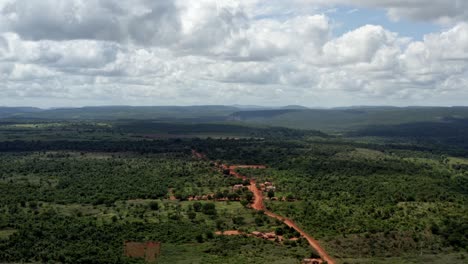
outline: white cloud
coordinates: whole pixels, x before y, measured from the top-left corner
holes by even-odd
[[[337,5],[341,5],[371,8],[381,8],[387,11],[388,16],[394,20],[407,19],[417,21],[427,21],[436,22],[444,24],[451,24],[459,22],[468,21],[468,1],[462,0],[292,0],[288,1],[276,0],[267,1],[271,4],[265,4],[266,1],[259,0],[254,3],[261,7],[262,15],[266,14],[297,13],[309,12],[314,9],[327,8]],[[265,8],[264,5],[270,6],[270,8]]]
[[[446,85],[450,83],[455,85],[451,89],[457,87],[461,90],[467,88],[456,84],[463,84],[468,76],[468,23],[461,23],[449,30],[444,32],[425,36],[423,41],[414,42],[410,43],[408,47],[401,57],[402,69],[410,81],[424,85],[429,84],[439,89],[444,88],[450,88]]]
[[[180,26],[178,11],[172,0],[160,0],[156,1],[146,0],[129,1],[103,0],[90,1],[86,0],[32,0],[30,1],[8,1],[0,5],[0,24],[3,30],[17,32],[23,39],[40,40],[61,40],[86,39],[125,42],[130,41],[146,45],[163,45],[171,43],[177,40]]]
[[[215,48],[213,53],[228,59],[244,61],[247,60],[253,61],[270,60],[280,56],[289,56],[294,54],[302,56],[302,52],[306,51],[315,55],[321,47],[330,38],[330,25],[327,17],[323,15],[311,15],[309,16],[300,16],[282,21],[267,19],[255,20],[251,22],[250,27],[232,36],[232,38],[221,46]]]
[[[398,40],[396,34],[386,30],[380,26],[367,25],[350,32],[349,32],[338,38],[328,42],[323,46],[324,59],[323,63],[336,64],[355,64],[361,62],[365,62],[370,63],[378,53],[383,51],[381,50],[394,49],[397,45]]]
[[[426,35],[420,42],[404,38],[380,25],[365,25],[339,36],[332,36],[333,21],[319,10],[330,2],[386,8],[392,17],[442,22],[444,15],[453,14],[452,22],[465,20],[464,10],[454,10],[450,4],[466,5],[448,1],[432,1],[436,7],[416,1],[323,1],[319,0],[267,1],[252,0],[240,1],[217,1],[213,0],[191,1],[154,1],[148,0],[128,1],[106,0],[36,0],[26,1],[0,0],[0,104],[8,104],[21,98],[37,99],[42,102],[72,102],[155,104],[231,104],[235,103],[328,105],[341,103],[384,102],[400,104],[414,104],[412,100],[423,99],[428,102],[437,102],[437,98],[444,98],[442,104],[451,104],[467,94],[468,74],[468,23],[459,22],[442,31]]]

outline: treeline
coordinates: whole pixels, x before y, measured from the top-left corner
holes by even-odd
[[[301,138],[313,136],[328,138],[330,136],[320,131],[312,130],[300,130],[281,127],[259,127],[226,123],[197,123],[197,124],[178,122],[179,123],[161,122],[137,121],[133,121],[115,125],[115,129],[121,132],[128,133],[150,134],[153,133],[164,133],[176,135],[185,135],[210,134],[223,136],[232,135],[233,137],[238,136],[258,138]]]
[[[348,136],[359,137],[382,137],[404,142],[414,142],[415,145],[425,146],[434,150],[440,153],[446,153],[457,156],[468,156],[468,119],[463,119],[447,118],[439,122],[425,122],[411,123],[389,126],[372,126],[349,133]]]
[[[189,154],[190,152],[187,142],[180,139],[175,139],[171,140],[161,140],[115,141],[107,141],[103,140],[95,141],[74,141],[70,140],[52,141],[23,140],[7,141],[0,142],[0,152],[25,152],[38,151],[42,152],[63,150],[85,152],[109,152],[113,153],[118,152],[134,152],[143,154],[148,153],[172,153],[177,152]]]

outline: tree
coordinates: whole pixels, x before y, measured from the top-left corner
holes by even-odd
[[[202,206],[202,210],[201,210],[204,214],[208,215],[212,215],[213,216],[217,214],[216,208],[214,203],[207,203]]]
[[[215,199],[221,199],[225,197],[223,193],[221,192],[217,192],[215,195]]]
[[[207,239],[213,239],[214,237],[214,236],[213,232],[209,231],[207,231],[206,234]]]
[[[203,243],[204,240],[202,235],[200,234],[196,236],[196,239],[198,243]]]
[[[235,200],[239,199],[239,195],[236,193],[229,193],[227,196],[228,199],[232,201]]]
[[[226,224],[225,226],[225,224],[223,220],[220,219],[216,221],[216,228],[222,232],[224,232]]]
[[[199,202],[195,202],[193,205],[193,207],[195,211],[196,212],[200,212],[202,207],[202,204]]]
[[[251,192],[247,192],[245,195],[246,200],[250,202],[253,200],[253,193]]]
[[[275,229],[275,234],[279,236],[279,235],[283,235],[284,234],[284,230],[280,227],[279,227]]]
[[[241,200],[240,202],[242,206],[247,207],[247,206],[249,203],[249,201],[245,200]]]
[[[274,191],[273,190],[269,190],[267,194],[270,199],[274,197],[275,195]]]
[[[232,220],[235,225],[244,225],[245,223],[245,218],[241,216],[237,217],[233,217]]]
[[[159,203],[154,201],[152,201],[151,203],[150,201],[149,208],[154,211],[160,210],[159,209]]]
[[[255,220],[255,224],[258,226],[263,226],[264,224],[264,222],[263,218],[259,217],[256,217]]]
[[[188,211],[190,212],[187,212],[187,215],[190,220],[194,220],[196,217],[196,213],[192,211]]]

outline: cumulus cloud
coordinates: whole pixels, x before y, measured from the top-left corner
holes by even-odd
[[[290,13],[296,13],[309,12],[314,9],[339,5],[373,8],[381,8],[387,11],[388,16],[394,20],[407,19],[417,21],[427,21],[436,22],[444,24],[449,24],[468,21],[468,2],[464,0],[292,0],[288,1],[276,0],[268,1],[276,3],[273,5],[266,5],[270,8],[265,7],[264,0],[254,1],[261,15],[274,13],[276,14],[281,13],[285,10]]]
[[[227,59],[245,61],[245,60],[254,61],[269,60],[277,57],[294,54],[299,55],[306,49],[311,53],[316,53],[330,37],[330,24],[328,18],[323,15],[310,15],[308,16],[300,16],[282,21],[273,20],[269,19],[255,20],[251,22],[250,27],[235,35],[227,42],[223,46],[219,46],[214,49],[214,53]]]
[[[404,18],[420,21],[434,21],[445,24],[463,21],[468,21],[468,2],[461,0],[429,0],[431,1],[423,0],[404,1],[396,0],[386,0],[384,1],[364,1],[368,5],[386,8],[390,18],[397,20]]]
[[[34,40],[62,40],[85,39],[125,42],[132,41],[142,44],[161,45],[171,43],[178,38],[177,34],[180,30],[180,20],[173,0],[160,0],[156,1],[146,0],[129,1],[101,0],[92,1],[84,0],[33,0],[31,1],[7,1],[0,6],[0,20],[3,30],[15,32],[25,39]]]
[[[443,104],[449,104],[468,94],[468,25],[464,1],[328,0],[265,1],[256,0],[230,1],[202,0],[198,1],[172,0],[153,1],[149,0],[126,1],[108,0],[34,0],[28,1],[0,0],[0,105],[22,98],[39,98],[45,102],[76,102],[152,104],[204,104],[235,103],[328,105],[362,103],[385,103],[414,104],[412,100],[424,98],[429,103],[431,98],[444,98]],[[319,10],[332,4],[385,8],[393,19],[407,18],[419,20],[454,23],[442,31],[428,34],[418,41],[406,38],[379,25],[365,25],[338,36],[333,35],[333,20]]]
[[[378,55],[377,53],[385,52],[385,50],[391,50],[398,47],[398,41],[397,34],[387,31],[382,26],[367,25],[347,33],[340,37],[326,43],[323,47],[324,59],[323,63],[341,64],[339,65],[348,64],[353,64],[361,62],[365,62],[369,63]]]
[[[443,88],[455,89],[454,88],[465,89],[467,88],[459,85],[465,83],[468,76],[468,23],[461,23],[449,30],[438,34],[430,34],[424,37],[423,41],[412,42],[401,56],[402,71],[405,72],[409,80],[415,83],[430,84],[440,89]],[[454,84],[451,88],[446,84]]]

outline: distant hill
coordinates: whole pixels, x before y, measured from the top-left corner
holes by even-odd
[[[40,112],[43,110],[39,108],[29,107],[0,107],[0,118],[11,117],[11,116],[20,115],[26,113],[35,113]]]
[[[236,108],[240,110],[269,110],[273,109],[270,107],[255,105],[244,105],[234,104],[236,105],[231,105],[231,106]]]
[[[342,110],[359,109],[379,109],[381,110],[386,109],[390,110],[391,109],[397,109],[401,107],[391,106],[348,106],[344,107],[335,107],[331,109],[338,110]],[[408,106],[407,108],[409,108]]]
[[[468,107],[406,107],[376,106],[352,107],[328,109],[311,109],[301,106],[292,105],[278,108],[248,108],[253,106],[242,106],[202,105],[200,106],[106,106],[73,108],[43,109],[28,107],[0,107],[0,118],[5,119],[10,118],[64,120],[120,120],[124,119],[147,120],[155,120],[167,122],[176,121],[191,123],[227,122],[236,123],[244,123],[250,125],[268,126],[329,131],[351,131],[375,125],[393,125],[422,122],[442,122],[448,119],[459,119],[468,118]]]
[[[284,109],[280,110],[260,110],[242,111],[236,112],[230,115],[229,120],[242,121],[263,121],[267,122],[271,119],[275,117],[284,115],[288,113],[300,111],[301,110],[291,109]]]
[[[250,123],[257,123],[265,125],[290,127],[291,128],[324,130],[328,131],[333,130],[351,130],[373,125],[393,125],[417,122],[438,122],[448,118],[468,118],[468,107],[408,107],[404,108],[390,107],[367,107],[359,108],[338,109],[318,109],[296,110],[271,110],[245,111],[233,113],[230,118],[234,120]]]
[[[310,108],[304,106],[298,105],[288,105],[280,108],[283,109],[289,109],[302,110],[306,110]]]
[[[240,109],[228,106],[206,105],[208,106],[101,106],[93,107],[71,108],[60,108],[37,111],[21,111],[13,107],[1,117],[6,118],[10,117],[23,118],[59,119],[84,119],[95,120],[106,119],[110,120],[121,119],[161,119],[168,118],[172,119],[210,117],[224,117]]]
[[[244,111],[263,110],[272,110],[291,109],[302,110],[309,109],[309,108],[304,106],[298,105],[291,105],[275,107],[262,106],[254,105],[231,105],[234,107],[239,108],[239,110]]]
[[[114,120],[115,119],[159,119],[163,120],[168,119],[200,119],[204,122],[212,120],[215,121],[223,121],[227,119],[232,119],[227,117],[234,113],[244,111],[263,111],[270,110],[281,111],[278,113],[284,113],[290,110],[302,110],[307,108],[300,106],[268,107],[249,105],[242,106],[240,105],[235,106],[213,105],[200,105],[198,106],[95,106],[75,108],[64,108],[42,109],[30,107],[0,107],[0,118],[22,118],[45,119],[87,119],[91,120],[106,119]]]

